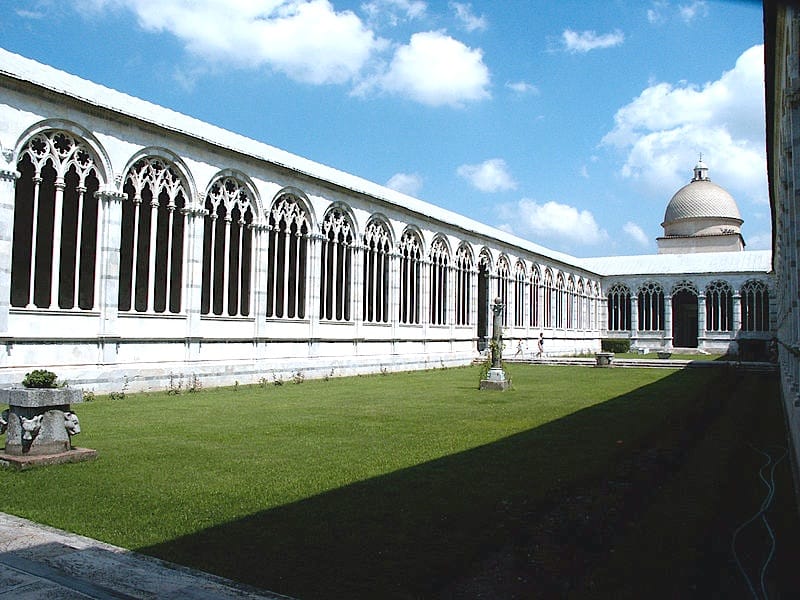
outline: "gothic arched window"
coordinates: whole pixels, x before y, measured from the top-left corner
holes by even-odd
[[[741,287],[742,330],[747,331],[769,331],[770,327],[769,310],[770,310],[769,299],[769,292],[765,283],[757,280],[749,280]]]
[[[441,325],[447,324],[448,279],[450,263],[450,252],[443,238],[437,237],[431,245],[429,256],[430,267],[429,286],[429,298],[430,302],[429,311],[430,324]]]
[[[388,322],[390,257],[392,243],[388,227],[381,219],[372,219],[367,225],[364,232],[363,289],[363,313],[362,317],[365,322],[384,323]]]
[[[456,282],[455,291],[456,325],[469,325],[472,294],[473,259],[471,249],[463,243],[456,252],[455,263]]]
[[[717,280],[710,283],[706,288],[706,331],[732,331],[733,327],[733,293],[729,283]]]
[[[539,302],[541,283],[541,275],[538,266],[533,266],[531,270],[531,282],[529,290],[530,294],[529,305],[529,321],[531,327],[539,327]]]
[[[575,312],[577,303],[576,288],[573,276],[569,276],[567,280],[566,295],[566,329],[575,329]]]
[[[325,320],[344,321],[351,321],[352,250],[354,239],[353,227],[347,215],[341,207],[336,206],[328,210],[322,222],[321,227],[320,300],[320,318]]]
[[[50,130],[33,136],[21,150],[17,165],[20,176],[16,183],[13,232],[10,305],[17,307],[28,307],[90,310],[94,308],[97,271],[99,203],[95,195],[100,183],[96,157],[84,141],[64,131]]]
[[[503,304],[502,323],[504,327],[508,326],[508,311],[510,270],[510,266],[507,257],[501,254],[497,264],[497,282],[496,297],[500,299],[501,303]]]
[[[552,272],[549,268],[545,270],[544,280],[543,301],[543,326],[546,328],[553,328],[553,306],[555,291],[554,281]]]
[[[306,270],[309,232],[310,228],[308,216],[297,196],[286,191],[275,198],[268,216],[267,296],[266,318],[277,318],[302,319],[306,317]]]
[[[620,283],[615,283],[609,290],[607,295],[608,331],[627,331],[631,330],[631,294],[628,287]]]
[[[232,176],[218,177],[210,186],[206,194],[205,206],[207,213],[204,219],[203,269],[201,301],[201,314],[236,316],[248,316],[250,311],[251,270],[252,258],[252,227],[254,212],[250,193],[242,182]]]
[[[173,163],[160,157],[148,156],[136,161],[125,176],[123,190],[127,198],[122,202],[122,220],[120,260],[119,311],[180,313],[183,288],[184,212],[188,196],[186,184]]]
[[[565,286],[565,282],[563,274],[559,273],[556,278],[556,281],[554,293],[554,302],[555,324],[555,328],[564,328],[565,318],[565,299],[566,295]]]
[[[400,285],[399,322],[406,324],[420,324],[420,309],[422,245],[419,236],[411,230],[406,230],[401,238],[399,246],[400,260]]]
[[[640,289],[638,293],[638,331],[660,331],[664,329],[664,313],[665,309],[663,288],[655,282],[647,282]]]
[[[583,280],[579,278],[576,291],[577,297],[576,322],[576,328],[580,330],[586,329],[586,324],[588,320],[588,297],[585,290],[585,286]]]
[[[525,305],[525,289],[527,281],[527,276],[525,266],[522,261],[517,261],[515,267],[514,280],[515,284],[514,299],[514,327],[524,327]]]

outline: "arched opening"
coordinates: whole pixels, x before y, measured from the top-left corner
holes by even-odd
[[[484,262],[479,263],[478,282],[478,321],[477,325],[478,345],[478,350],[482,352],[487,347],[488,337],[488,303],[489,287],[490,281],[488,267]]]
[[[674,294],[672,302],[673,320],[673,346],[684,348],[697,348],[698,344],[698,303],[697,296],[689,290],[683,289]]]

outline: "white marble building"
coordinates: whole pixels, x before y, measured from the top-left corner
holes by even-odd
[[[71,383],[99,390],[164,388],[171,379],[199,379],[204,386],[302,374],[309,377],[468,364],[479,356],[489,332],[489,304],[495,296],[505,301],[504,336],[510,345],[534,347],[541,332],[551,355],[598,351],[603,336],[629,337],[635,346],[655,348],[691,347],[725,351],[737,339],[769,340],[773,333],[769,252],[718,252],[731,247],[704,244],[702,254],[582,259],[565,255],[397,192],[0,50],[0,384],[17,383],[30,368],[49,367]],[[665,219],[665,238],[733,237],[742,242],[737,223],[724,222],[724,232],[705,222],[690,232]]]

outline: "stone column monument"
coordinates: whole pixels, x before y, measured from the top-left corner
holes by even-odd
[[[498,296],[491,306],[493,317],[493,333],[490,345],[491,361],[491,365],[486,378],[480,381],[479,389],[499,390],[503,391],[509,388],[510,382],[507,378],[502,366],[502,314],[504,305]]]

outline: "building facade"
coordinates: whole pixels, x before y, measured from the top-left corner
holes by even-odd
[[[541,332],[550,355],[597,352],[604,336],[626,336],[638,347],[726,350],[742,336],[769,339],[773,321],[769,253],[723,252],[692,254],[689,261],[668,256],[579,259],[538,245],[397,192],[0,50],[0,385],[17,384],[31,368],[50,368],[72,384],[103,391],[162,388],[178,380],[217,385],[290,377],[297,373],[312,377],[464,365],[480,357],[490,332],[489,306],[497,296],[504,303],[504,337],[511,348],[534,348]]]

